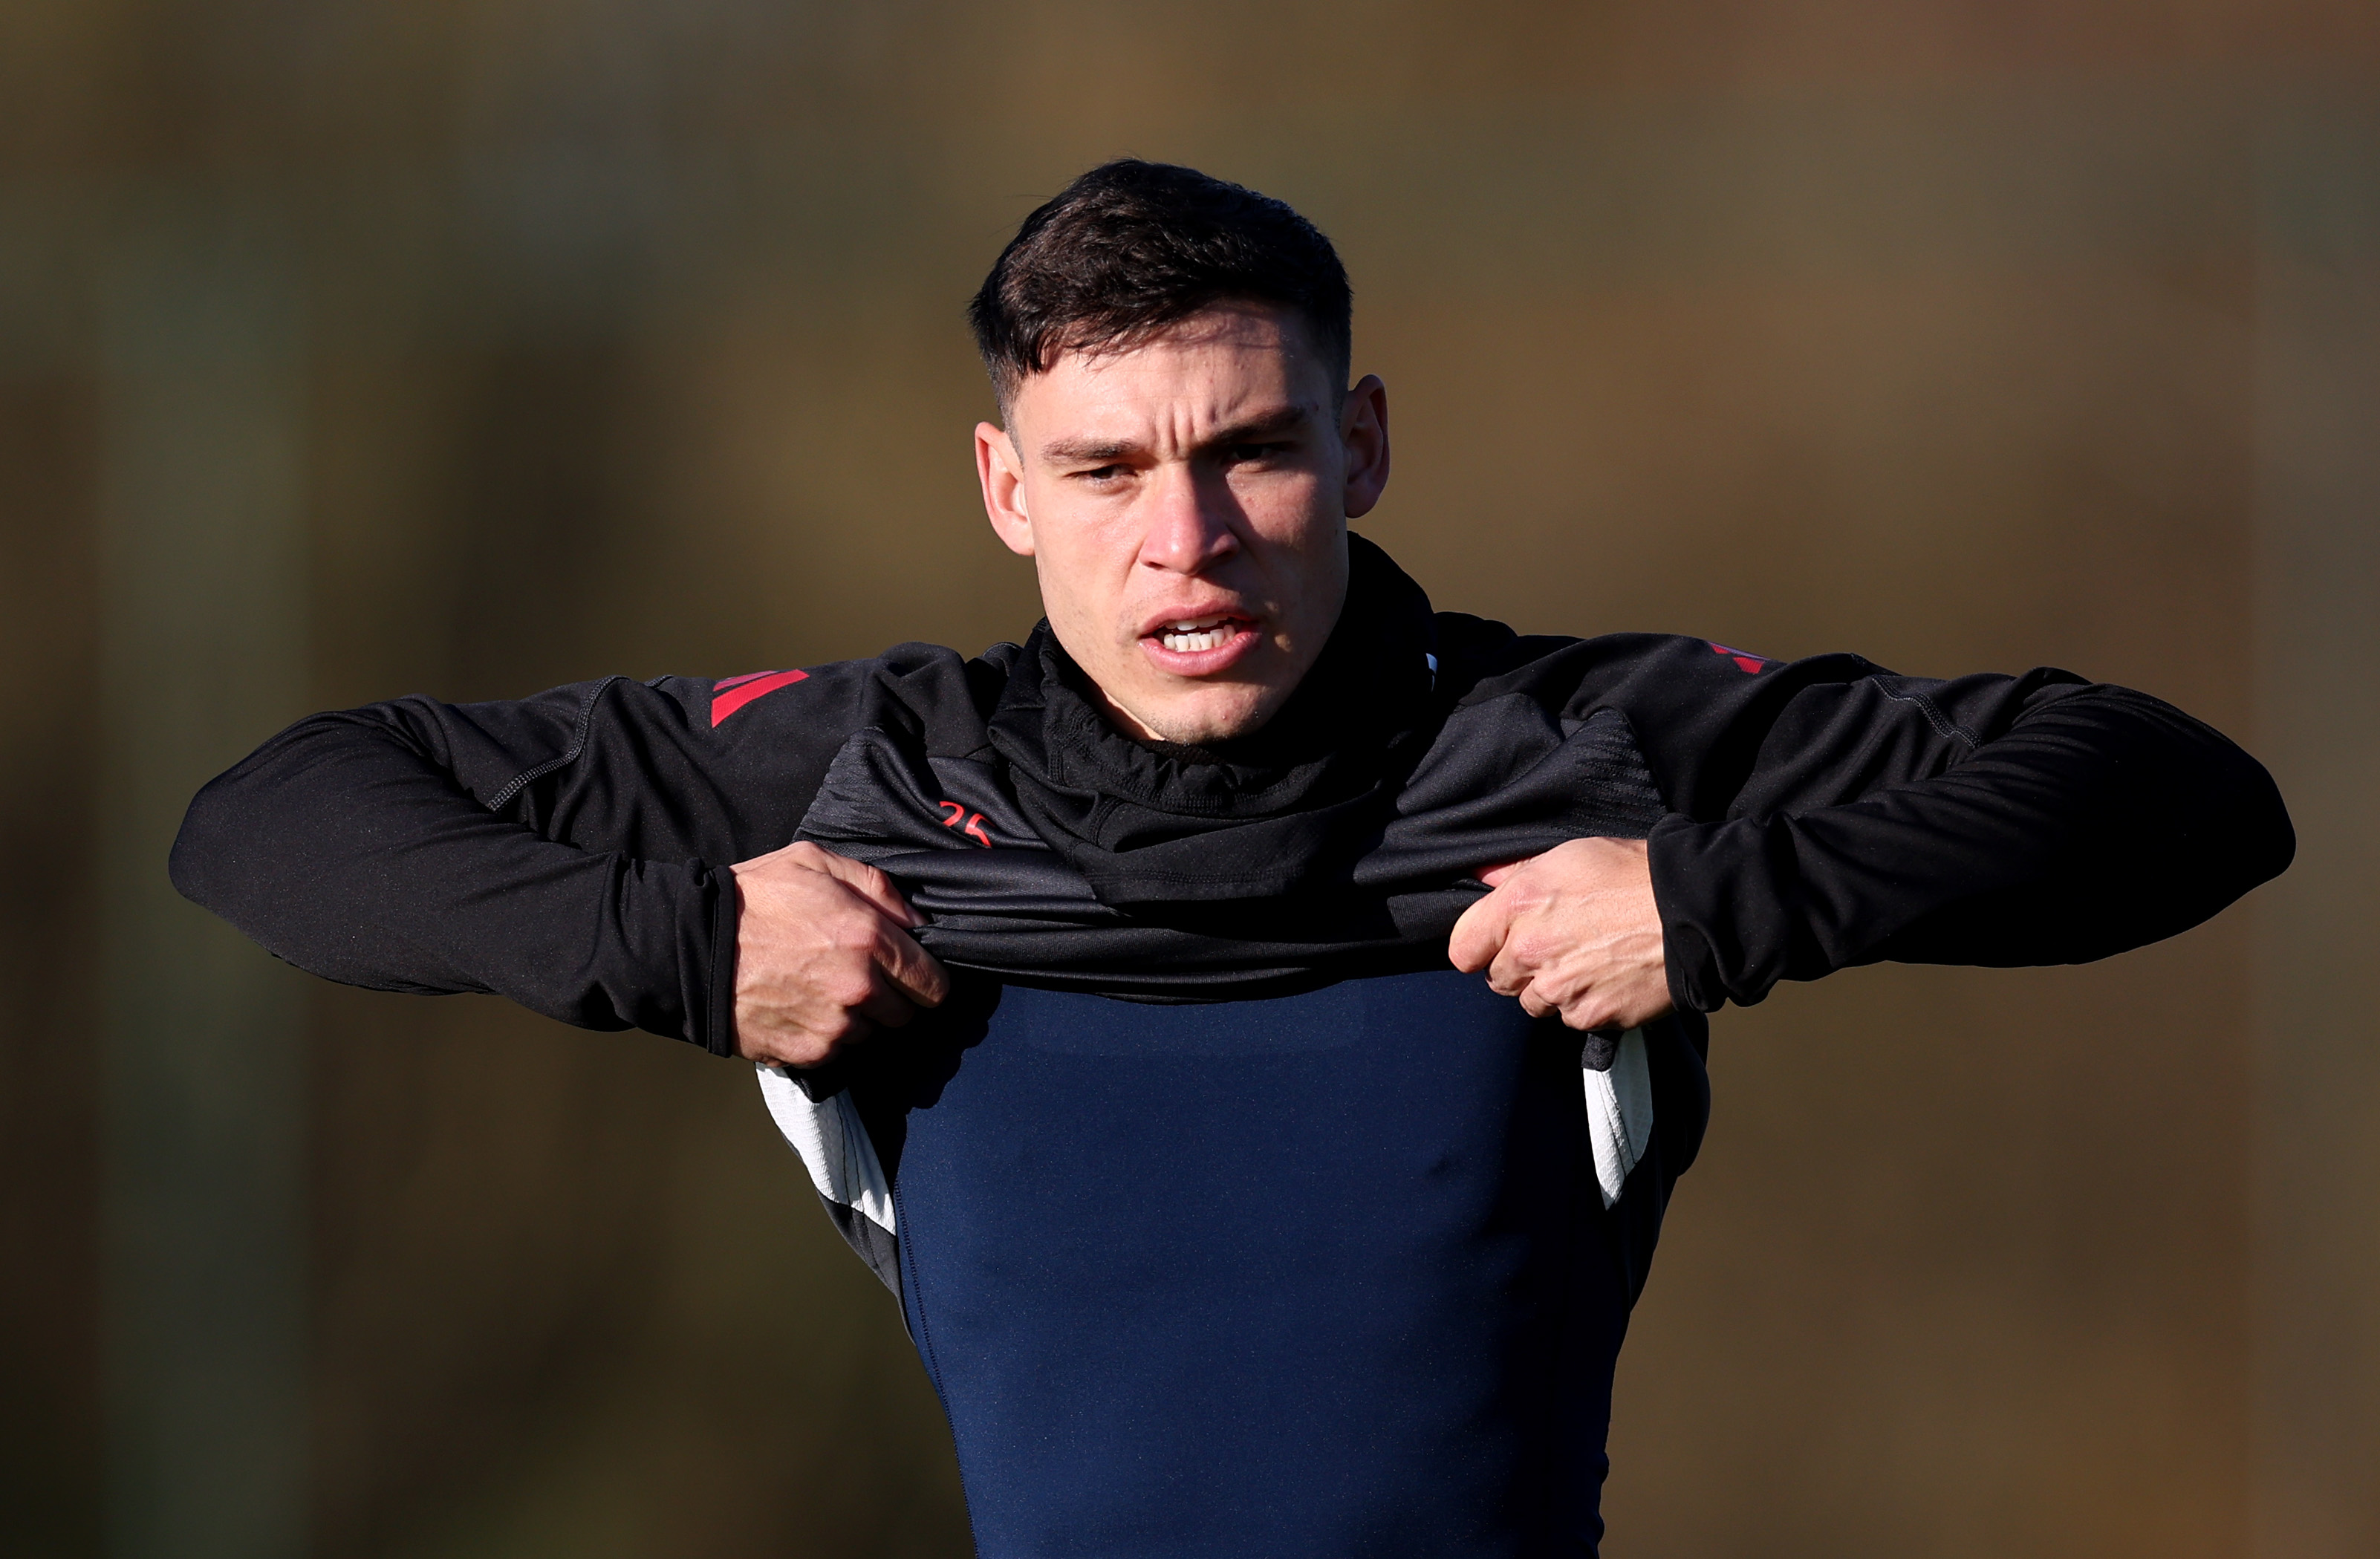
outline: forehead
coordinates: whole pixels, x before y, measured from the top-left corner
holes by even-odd
[[[1179,429],[1328,401],[1332,391],[1330,369],[1313,347],[1303,321],[1290,311],[1262,304],[1225,304],[1208,308],[1126,345],[1065,351],[1043,371],[1023,379],[1011,397],[1011,421],[1032,426],[1037,436],[1107,431],[1121,434],[1155,420]]]

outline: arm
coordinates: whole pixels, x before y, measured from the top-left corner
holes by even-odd
[[[1852,778],[1853,762],[1828,760],[1863,738],[1838,720],[1780,720],[1723,816],[1667,817],[1651,838],[1648,864],[1669,947],[1670,987],[1678,1004],[1701,1010],[1760,1000],[1779,979],[1811,980],[1839,968],[1885,960],[2006,966],[2082,962],[2139,947],[2196,925],[2289,864],[2295,840],[2277,791],[2261,765],[2210,728],[2150,696],[2113,686],[2055,682],[2040,672],[2028,679],[1971,678],[1949,684],[1869,679],[1918,717],[1947,725],[1929,741],[1886,737],[1894,756]]]
[[[806,943],[829,942],[844,988],[858,923],[880,931],[898,899],[865,867],[844,874],[773,848],[787,840],[869,683],[864,663],[817,673],[820,696],[740,710],[736,723],[712,722],[710,683],[669,678],[647,685],[613,678],[517,702],[455,707],[415,698],[301,720],[207,787],[193,803],[172,858],[176,886],[289,961],[328,977],[383,990],[497,993],[563,1021],[597,1029],[644,1028],[729,1054],[739,1049],[738,997],[747,1004],[747,1052],[777,1056],[819,1023],[816,1011],[788,1012]],[[751,866],[755,958],[738,960],[746,898],[729,862]],[[870,991],[850,1004],[865,1019],[899,1017]],[[783,1059],[819,1059],[796,1043]]]
[[[1775,984],[1878,960],[1998,964],[2077,962],[2142,945],[2193,925],[2286,865],[2294,844],[2278,796],[2261,767],[2212,730],[2149,696],[2048,671],[1939,683],[1896,677],[1850,656],[1784,664],[1716,651],[1701,641],[1633,639],[1587,678],[1578,697],[1627,711],[1672,809],[1645,847],[1576,844],[1489,876],[1497,888],[1458,934],[1456,960],[1583,1028],[1645,1021],[1673,1005],[1702,1010],[1760,1000]]]

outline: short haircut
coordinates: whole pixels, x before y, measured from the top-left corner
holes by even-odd
[[[1130,347],[1211,305],[1246,300],[1293,309],[1342,390],[1346,384],[1352,348],[1352,294],[1345,272],[1329,238],[1286,203],[1186,167],[1122,158],[1092,168],[1027,216],[969,304],[968,320],[1006,417],[1014,392],[1026,378],[1047,369],[1064,351]]]

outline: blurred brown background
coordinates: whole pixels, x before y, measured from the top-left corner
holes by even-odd
[[[1608,1505],[1615,1559],[2016,1555],[2369,1559],[2380,1545],[2380,1070],[2362,988],[2380,917],[2380,8],[2302,0],[1098,6],[730,0],[9,0],[0,25],[0,1551],[151,1559],[963,1555],[967,1541],[944,1429],[888,1299],[832,1237],[742,1069],[650,1036],[578,1034],[483,1000],[379,997],[295,976],[169,894],[162,855],[189,791],[293,715],[410,691],[484,698],[608,671],[731,674],[933,639],[973,648],[1030,625],[1031,580],[979,524],[966,430],[990,406],[958,308],[1015,221],[1082,166],[1122,151],[1189,162],[1292,199],[1339,240],[1358,285],[1358,361],[1392,387],[1399,478],[1367,526],[1448,605],[1543,631],[1679,630],[1784,656],[1850,647],[1912,673],[2060,664],[2170,697],[2247,741],[2279,774],[2302,833],[2291,876],[2177,942],[2082,971],[1858,971],[1718,1021],[1712,1143],[1683,1188],[1621,1372]]]

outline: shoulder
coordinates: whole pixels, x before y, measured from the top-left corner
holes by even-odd
[[[1715,700],[1733,704],[1819,683],[1854,681],[1883,674],[1881,668],[1856,655],[1830,653],[1789,663],[1713,639],[1683,634],[1622,632],[1587,637],[1518,634],[1504,624],[1459,613],[1439,613],[1437,620],[1441,659],[1455,682],[1451,689],[1460,702],[1470,702],[1521,694],[1576,716],[1601,706],[1700,704]]]
[[[836,746],[853,731],[871,726],[924,738],[931,747],[968,751],[981,745],[981,726],[1005,681],[1016,647],[1002,644],[972,659],[947,647],[905,642],[873,657],[738,672],[720,677],[663,676],[638,686],[687,727],[723,745],[767,747],[827,741]]]

